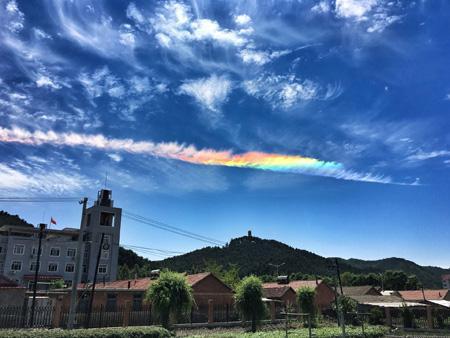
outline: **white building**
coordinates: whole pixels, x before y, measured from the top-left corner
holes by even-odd
[[[102,234],[104,234],[104,240],[101,251],[97,277],[98,281],[116,281],[117,272],[121,219],[121,208],[114,208],[110,190],[101,190],[93,206],[86,210],[85,224],[83,228],[84,251],[82,262],[82,282],[89,282],[93,280]],[[22,285],[30,287],[34,281],[37,264],[38,240],[39,228],[28,226],[15,226],[5,225],[0,228],[0,275],[4,275]],[[39,288],[44,288],[53,281],[63,279],[67,285],[71,285],[74,277],[75,266],[78,243],[79,229],[71,228],[65,228],[61,230],[46,229],[42,241],[42,246],[38,276]]]

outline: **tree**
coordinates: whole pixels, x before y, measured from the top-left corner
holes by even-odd
[[[310,316],[311,323],[314,323],[315,319],[316,310],[315,303],[315,291],[313,288],[307,287],[301,287],[297,292],[297,297],[299,306],[302,313],[308,313]]]
[[[407,282],[408,277],[407,276],[403,271],[396,271],[388,270],[383,274],[384,288],[387,290],[404,290]]]
[[[222,281],[229,286],[234,290],[235,290],[240,281],[239,272],[239,268],[238,266],[234,264],[230,264],[228,270],[224,271],[222,278]]]
[[[410,275],[409,277],[408,275],[407,281],[405,285],[405,289],[408,290],[418,290],[421,286],[419,281],[416,275]]]
[[[252,332],[256,332],[256,326],[257,322],[263,318],[266,312],[265,306],[262,300],[263,295],[262,284],[261,280],[257,277],[252,275],[243,279],[238,285],[236,289],[235,298],[235,303],[238,310],[244,320],[251,320],[252,324]]]
[[[59,279],[61,280],[56,280],[52,281],[49,287],[51,289],[61,289],[66,287],[65,282],[64,284],[64,280]]]
[[[185,275],[179,273],[168,271],[163,271],[157,281],[151,284],[146,293],[146,299],[151,302],[154,311],[161,321],[162,326],[166,328],[170,328],[172,322],[174,322],[183,315],[189,313],[194,303],[194,300],[191,287],[188,283]]]

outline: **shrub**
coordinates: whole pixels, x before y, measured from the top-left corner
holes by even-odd
[[[403,324],[404,328],[414,328],[415,324],[414,318],[414,314],[412,310],[404,304],[401,309],[401,313],[403,320]]]
[[[315,309],[315,291],[313,288],[307,287],[301,287],[297,292],[297,297],[299,306],[302,313],[308,313],[310,316],[312,326],[315,322],[316,307]],[[304,316],[304,322],[306,323],[308,322],[308,318]]]
[[[263,318],[266,313],[266,309],[264,304],[262,300],[263,295],[262,286],[262,282],[258,277],[254,276],[248,276],[241,281],[238,285],[236,289],[235,300],[236,306],[238,310],[242,316],[244,320],[251,320],[252,324],[252,332],[256,332],[256,323]]]
[[[48,330],[44,329],[0,330],[0,338],[43,338],[41,337],[50,338],[167,338],[172,336],[165,328],[148,326],[149,327],[137,327],[115,328],[104,328],[82,329],[69,330],[57,329]]]
[[[183,274],[167,271],[163,271],[157,281],[151,284],[146,294],[146,298],[150,301],[154,310],[153,312],[157,314],[164,328],[168,328],[171,326],[171,322],[174,322],[182,316],[190,312],[194,301],[191,287],[188,283],[186,278]]]
[[[379,325],[383,324],[384,320],[384,314],[382,310],[378,307],[374,307],[370,310],[369,317],[369,323],[373,325]]]

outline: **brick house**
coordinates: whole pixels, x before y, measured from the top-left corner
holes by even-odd
[[[416,290],[398,291],[403,300],[408,301],[418,302],[422,303],[438,301],[450,301],[450,290],[446,289],[440,289],[436,290]]]
[[[315,298],[315,303],[317,308],[321,311],[331,308],[331,304],[335,299],[335,294],[332,288],[325,283],[321,280],[298,280],[294,281],[290,281],[285,284],[281,284],[277,282],[267,283],[263,283],[263,291],[266,298],[275,299],[279,299],[292,304],[296,304],[296,294],[299,289],[305,287],[309,287],[315,290],[316,293]],[[282,289],[287,287],[295,292],[293,293],[287,289]],[[278,296],[272,298],[271,295]],[[279,295],[284,294],[281,296]]]
[[[139,310],[145,302],[145,294],[149,286],[156,281],[156,279],[146,278],[122,280],[104,283],[102,282],[97,282],[93,305],[95,308],[102,307],[107,311],[114,311],[119,308],[123,307],[128,303],[132,306],[133,310]],[[234,294],[232,289],[221,281],[211,273],[206,272],[186,276],[187,280],[193,291],[193,295],[198,308],[203,309],[208,308],[208,303],[212,300],[213,304],[221,306],[232,306],[234,299]],[[81,306],[87,306],[91,284],[87,285],[81,284],[78,288],[79,297]],[[68,308],[70,301],[70,292],[63,292],[60,290],[49,295],[55,297],[63,295],[62,304],[64,308]]]

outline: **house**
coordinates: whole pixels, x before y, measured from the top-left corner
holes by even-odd
[[[0,306],[21,306],[24,304],[26,288],[18,285],[17,283],[8,278],[4,276],[0,275]]]
[[[22,286],[26,286],[31,289],[34,282],[36,268],[39,271],[37,280],[39,289],[47,289],[51,282],[63,279],[67,286],[71,286],[75,273],[75,260],[77,253],[80,230],[75,228],[53,229],[45,229],[42,244],[39,267],[37,266],[39,227],[14,225],[2,225],[0,229],[0,273]],[[82,281],[92,281],[95,271],[101,238],[104,233],[98,270],[98,280],[112,281],[116,279],[118,259],[121,218],[121,209],[113,207],[110,190],[101,190],[98,194],[98,198],[92,207],[87,208],[86,212],[85,223],[82,230],[84,243]]]
[[[278,301],[288,307],[296,305],[297,301],[297,297],[296,293],[293,288],[288,285],[274,285],[267,287],[263,287],[263,297],[270,300],[274,300]]]
[[[350,286],[342,287],[343,295],[351,297],[352,296],[370,296],[368,295],[375,296],[380,296],[382,295],[380,291],[378,291],[375,287],[368,285],[364,286]],[[340,290],[338,287],[338,292],[340,295]]]
[[[268,295],[279,295],[284,292],[285,292],[280,299],[287,302],[288,301],[292,304],[296,304],[296,294],[299,289],[304,287],[308,287],[314,289],[316,293],[315,298],[315,303],[317,308],[322,311],[331,308],[331,304],[335,299],[335,294],[333,290],[326,283],[321,280],[296,280],[294,281],[283,281],[268,283],[263,283],[263,292]],[[295,298],[292,293],[292,292],[286,289],[282,288],[287,286],[292,289],[295,293]],[[267,296],[266,298],[272,298]],[[271,299],[277,299],[276,297]]]
[[[145,302],[145,294],[150,285],[158,279],[151,278],[138,278],[140,279],[123,280],[119,280],[111,282],[97,282],[93,303],[94,308],[102,307],[107,311],[114,311],[127,305],[130,304],[135,311],[139,310]],[[232,289],[221,281],[212,273],[206,272],[186,276],[188,283],[192,288],[195,302],[198,308],[203,311],[208,308],[208,303],[211,302],[220,306],[231,306],[234,301],[234,294]],[[89,291],[92,285],[90,284],[79,284],[78,291],[81,307],[87,307],[89,299]],[[58,297],[62,296],[63,303],[63,307],[69,307],[70,299],[70,293],[65,290],[59,290],[49,294],[50,297]]]
[[[399,291],[400,294],[403,300],[421,303],[423,304],[436,305],[447,308],[450,308],[450,290],[446,289],[440,289],[436,290],[415,290]]]
[[[450,274],[447,274],[442,276],[442,285],[444,289],[449,289],[450,291]]]

